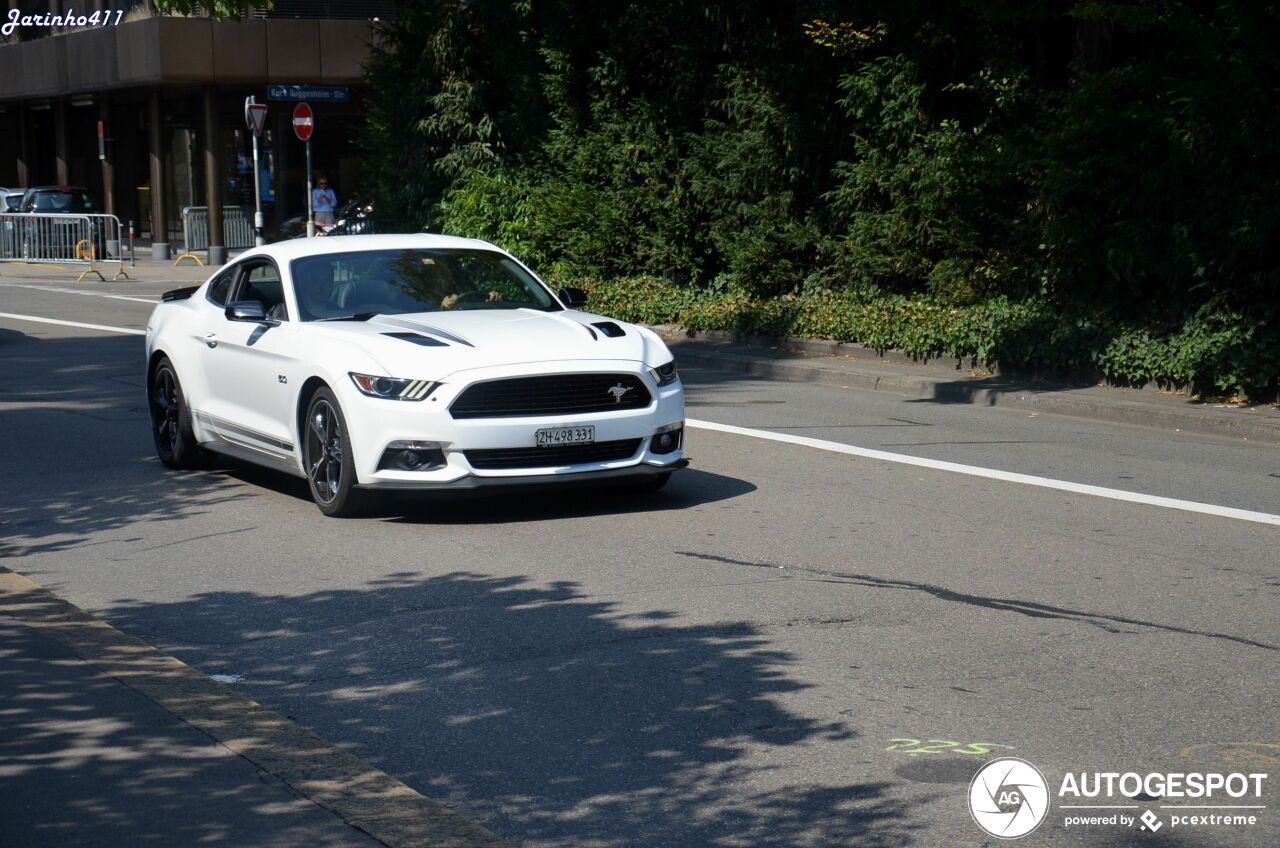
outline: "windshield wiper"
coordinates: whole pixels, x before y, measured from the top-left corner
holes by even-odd
[[[317,319],[315,320],[319,322],[346,321],[366,321],[382,313],[374,312],[364,312],[346,316],[340,316]]]

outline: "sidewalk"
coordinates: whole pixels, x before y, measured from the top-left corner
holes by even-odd
[[[139,845],[178,846],[209,845],[230,848],[405,848],[429,845],[456,848],[501,848],[496,837],[346,752],[172,658],[78,610],[22,576],[0,567],[0,822],[0,846],[127,848]]]
[[[299,846],[374,848],[383,844],[349,826],[332,813],[296,795],[279,782],[117,680],[83,661],[65,646],[9,617],[0,620],[0,739],[0,846],[160,845]]]
[[[127,277],[113,281],[111,273],[105,273],[106,280],[102,281],[92,275],[77,283],[77,279],[84,266],[69,264],[0,262],[0,280],[11,281],[36,282],[49,285],[74,285],[87,291],[104,290],[116,291],[118,287],[141,283],[157,283],[166,284],[168,288],[196,284],[209,278],[221,266],[201,266],[187,261],[175,267],[173,260],[163,262],[139,255],[136,266],[126,261],[122,268]],[[108,269],[114,269],[114,262]]]
[[[938,402],[995,406],[1157,428],[1177,432],[1191,432],[1280,445],[1280,411],[1275,404],[1254,406],[1197,402],[1184,395],[1151,388],[1136,389],[1093,385],[1074,385],[994,374],[984,370],[957,367],[954,360],[915,361],[893,351],[883,355],[858,345],[812,340],[740,341],[725,333],[692,333],[676,327],[656,325],[653,329],[663,336],[681,364],[735,372],[767,379],[808,382],[837,387],[881,391]]]

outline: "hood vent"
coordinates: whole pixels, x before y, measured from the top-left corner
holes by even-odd
[[[600,330],[606,337],[613,338],[624,336],[626,332],[617,324],[610,321],[595,322],[593,326]]]
[[[475,347],[469,341],[457,335],[423,323],[382,315],[377,318],[378,322],[384,325],[396,326],[412,332],[429,334],[445,339],[454,344],[459,344],[469,347]]]
[[[382,335],[403,340],[418,345],[430,347],[440,347],[449,346],[447,343],[431,337],[409,332],[389,332]]]

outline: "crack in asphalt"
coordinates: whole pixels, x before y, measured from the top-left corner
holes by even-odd
[[[250,526],[231,530],[199,535],[171,542],[139,549],[139,552],[151,551],[183,544],[199,540],[223,536],[241,533],[259,529],[257,526]]]
[[[811,574],[826,578],[828,582],[865,586],[871,588],[923,592],[945,601],[1001,611],[1014,612],[1028,617],[1055,619],[1087,623],[1111,633],[1127,633],[1115,625],[1139,626],[1167,632],[1217,639],[1271,651],[1280,650],[1277,646],[1229,634],[1185,628],[1121,616],[1077,610],[1024,600],[988,597],[964,593],[928,583],[875,577],[870,575],[848,574],[805,566],[788,566],[771,563],[750,562],[712,554],[680,551],[675,553],[688,557],[734,565]]]

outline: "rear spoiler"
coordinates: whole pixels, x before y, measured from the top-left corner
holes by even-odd
[[[192,286],[168,291],[162,295],[162,302],[167,302],[188,299],[199,289],[199,286]]]

